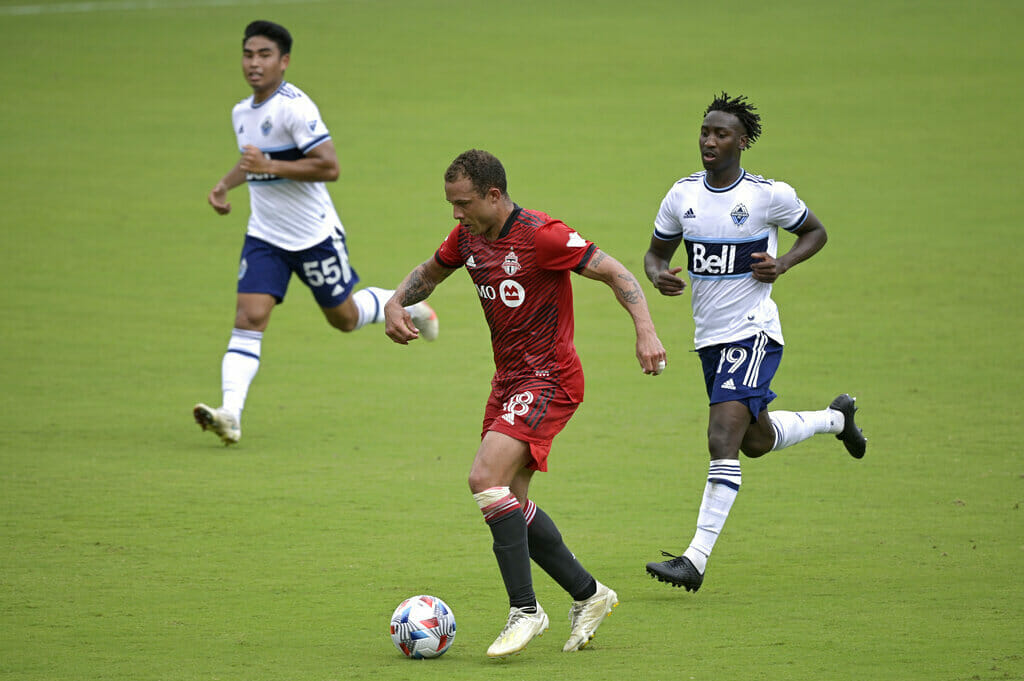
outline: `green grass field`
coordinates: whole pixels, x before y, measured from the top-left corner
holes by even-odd
[[[3,0],[0,126],[0,678],[4,681],[461,679],[658,680],[984,680],[1024,678],[1024,409],[1021,405],[1024,275],[1009,246],[1023,197],[1020,169],[1024,7],[1019,2],[783,1],[756,6],[662,0],[482,3],[436,0],[242,3],[205,0],[76,3]],[[220,363],[233,317],[235,272],[249,202],[244,187],[233,191],[234,213],[216,217],[204,197],[235,159],[229,108],[248,93],[239,64],[242,28],[255,17],[281,21],[297,38],[288,76],[315,98],[335,138],[343,173],[331,192],[349,232],[353,262],[365,283],[390,287],[435,249],[452,224],[441,175],[453,156],[470,147],[488,148],[506,162],[513,199],[562,218],[639,274],[658,204],[673,181],[698,169],[697,132],[704,106],[721,89],[749,95],[764,115],[764,135],[743,162],[752,171],[792,183],[830,230],[829,246],[776,285],[788,347],[774,386],[782,409],[822,408],[839,392],[857,394],[870,451],[857,463],[829,436],[744,464],[744,485],[697,596],[647,578],[642,565],[689,542],[706,473],[706,401],[693,346],[688,297],[649,301],[670,359],[663,377],[643,377],[634,362],[631,323],[603,285],[576,279],[577,343],[587,371],[587,400],[555,445],[549,474],[536,478],[532,491],[592,573],[618,591],[622,603],[585,651],[566,656],[568,598],[538,569],[535,586],[553,624],[523,655],[498,663],[483,656],[508,608],[483,523],[465,485],[492,368],[487,331],[469,280],[458,272],[431,298],[443,322],[438,343],[396,347],[375,326],[345,337],[329,329],[299,283],[273,317],[238,447],[225,449],[190,421],[194,401],[219,402]],[[385,632],[398,601],[424,591],[443,597],[455,610],[459,633],[448,655],[427,663],[402,659]]]

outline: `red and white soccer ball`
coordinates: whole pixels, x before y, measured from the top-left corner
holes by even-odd
[[[390,621],[390,633],[393,643],[405,656],[417,659],[438,657],[448,650],[455,636],[456,624],[454,615],[450,607],[442,599],[428,595],[418,595],[405,600],[395,610]]]

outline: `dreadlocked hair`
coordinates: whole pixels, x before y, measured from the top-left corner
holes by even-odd
[[[745,129],[748,139],[747,147],[752,146],[762,132],[760,115],[756,113],[757,108],[747,101],[746,97],[742,95],[732,98],[724,91],[716,97],[704,112],[705,116],[712,111],[721,111],[735,115],[739,120]]]

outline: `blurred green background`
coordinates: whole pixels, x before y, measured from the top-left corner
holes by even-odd
[[[0,679],[40,681],[71,679],[765,679],[1024,679],[1024,547],[1020,336],[1024,277],[1009,248],[1022,195],[1020,134],[1023,5],[1017,2],[781,2],[750,6],[660,0],[485,3],[450,0],[250,3],[223,1],[0,2],[0,149]],[[215,216],[205,194],[237,159],[229,109],[249,92],[239,69],[242,29],[256,17],[282,22],[296,37],[288,77],[315,99],[333,135],[343,174],[330,190],[348,231],[352,261],[366,284],[391,287],[435,249],[454,222],[443,196],[442,171],[465,148],[486,148],[504,161],[515,201],[563,219],[639,275],[658,204],[673,181],[700,168],[696,138],[703,110],[718,91],[748,95],[763,115],[764,136],[743,158],[747,170],[791,183],[830,230],[828,247],[775,286],[788,346],[774,386],[780,409],[823,408],[839,391],[858,395],[869,455],[857,463],[829,436],[744,464],[744,485],[697,596],[648,580],[643,563],[684,547],[691,537],[706,473],[706,399],[692,342],[689,298],[667,299],[645,286],[670,365],[658,379],[641,376],[633,356],[632,326],[605,286],[576,279],[577,343],[587,374],[587,400],[555,444],[549,474],[536,478],[531,495],[556,519],[572,550],[622,601],[586,651],[562,654],[569,598],[537,569],[537,596],[553,618],[550,631],[515,659],[495,664],[483,653],[503,624],[507,606],[485,528],[465,484],[492,371],[488,334],[469,278],[457,272],[430,299],[442,318],[438,343],[394,346],[378,325],[344,337],[328,328],[305,289],[295,281],[264,339],[262,366],[247,403],[242,444],[227,450],[190,422],[193,402],[218,403],[220,363],[233,318],[235,276],[248,205],[246,188],[235,189],[231,216]],[[449,654],[433,662],[406,661],[386,636],[388,615],[404,597],[425,592],[443,597],[457,613],[458,636]]]

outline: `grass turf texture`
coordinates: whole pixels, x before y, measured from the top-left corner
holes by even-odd
[[[730,10],[690,2],[480,3],[383,1],[336,3],[119,3],[0,5],[3,128],[0,339],[0,679],[622,679],[1016,679],[1024,675],[1020,358],[1022,275],[1009,241],[1020,203],[1020,4],[863,2],[855,8],[794,1]],[[748,94],[762,110],[765,136],[744,158],[748,170],[791,182],[831,231],[828,248],[775,287],[789,343],[775,386],[782,409],[823,408],[840,390],[859,395],[870,451],[858,463],[828,436],[744,465],[744,486],[697,596],[648,580],[642,564],[689,541],[706,472],[705,407],[686,299],[650,299],[670,359],[666,375],[642,377],[634,362],[629,321],[602,285],[576,279],[577,341],[588,375],[587,401],[555,445],[551,473],[535,480],[533,493],[595,576],[617,589],[622,603],[586,651],[565,656],[567,598],[537,569],[537,595],[552,617],[551,630],[511,662],[491,663],[483,653],[502,625],[506,605],[486,531],[465,485],[491,369],[487,335],[471,284],[458,273],[432,298],[443,320],[439,344],[393,347],[377,326],[344,338],[328,329],[301,285],[274,314],[238,448],[225,449],[189,421],[193,402],[218,402],[219,364],[232,319],[234,271],[248,207],[245,188],[233,191],[234,214],[220,219],[205,203],[206,192],[234,161],[229,108],[247,92],[238,67],[242,27],[263,16],[283,22],[297,37],[289,77],[313,96],[335,137],[343,178],[330,189],[350,233],[352,258],[365,283],[390,286],[432,252],[451,224],[440,175],[456,153],[477,145],[505,160],[513,199],[566,220],[638,273],[658,203],[674,180],[699,168],[696,140],[701,111],[717,90]],[[424,591],[443,597],[456,612],[459,636],[440,661],[408,662],[393,649],[385,628],[398,601]]]

